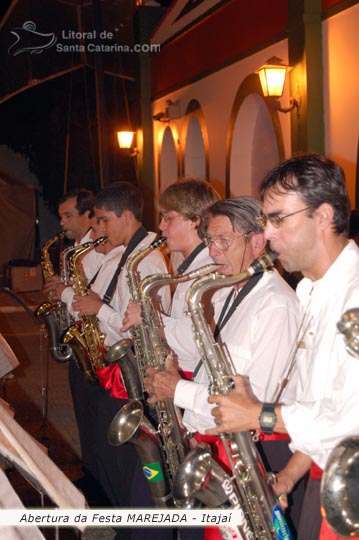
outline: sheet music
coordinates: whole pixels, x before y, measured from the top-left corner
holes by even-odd
[[[1,527],[1,540],[45,540],[45,538],[37,527],[27,527],[25,528],[6,525]],[[7,477],[0,467],[0,509],[5,509],[24,508],[23,504],[11,485]]]
[[[0,378],[3,377],[18,366],[19,362],[13,351],[1,333],[0,334]]]
[[[0,453],[14,465],[34,485],[38,487],[40,492],[46,493],[56,506],[62,509],[83,509],[87,507],[85,499],[83,495],[72,483],[39,446],[35,440],[15,421],[7,411],[7,410],[0,401]]]

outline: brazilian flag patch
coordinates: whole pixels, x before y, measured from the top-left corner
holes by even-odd
[[[158,482],[163,480],[163,475],[161,467],[159,462],[154,462],[156,463],[147,464],[143,465],[143,471],[147,480],[150,482]]]

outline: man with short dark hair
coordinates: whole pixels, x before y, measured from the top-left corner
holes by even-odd
[[[131,293],[126,263],[130,257],[149,247],[156,237],[156,233],[147,231],[142,224],[143,199],[140,190],[131,182],[119,182],[106,188],[95,197],[94,204],[95,216],[107,241],[113,248],[108,254],[102,267],[92,287],[85,296],[75,295],[72,307],[81,316],[96,315],[100,330],[104,333],[106,349],[123,338],[130,337],[128,333],[122,333],[118,330],[121,325],[123,314],[131,298]],[[92,429],[95,436],[95,447],[98,478],[113,507],[118,508],[135,507],[143,503],[147,506],[153,506],[146,479],[133,444],[113,446],[108,442],[108,429],[115,415],[129,399],[118,363],[116,363],[96,371],[100,384],[106,391],[99,394],[97,404],[97,417]],[[166,263],[160,250],[154,248],[138,264],[137,270],[140,280],[151,274],[167,273]],[[144,530],[140,528],[118,528],[116,539],[140,539],[142,535],[162,540],[170,540],[173,530],[164,528]],[[160,311],[167,311],[170,303],[169,287],[162,287],[153,302]],[[111,253],[117,258],[113,259]]]
[[[60,220],[60,224],[66,236],[69,240],[73,240],[75,245],[83,244],[87,242],[91,241],[91,219],[94,197],[93,193],[89,190],[82,188],[73,190],[64,194],[59,201],[58,210]],[[101,265],[102,255],[94,251],[90,251],[84,258],[83,265],[86,276],[90,281]]]
[[[78,480],[78,485],[93,502],[95,492],[100,492],[95,480],[97,476],[94,452],[91,435],[93,420],[92,405],[97,397],[92,397],[96,389],[89,386],[84,380],[72,357],[69,362],[69,382],[79,434],[82,464],[84,476]],[[61,227],[66,237],[77,245],[93,241],[92,223],[94,194],[89,190],[82,187],[65,193],[60,199],[58,205],[58,211]],[[65,309],[72,315],[71,305],[74,294],[73,288],[64,284],[60,275],[56,274],[46,280],[44,287],[45,294],[52,294],[52,300],[61,300]],[[84,272],[88,281],[94,278],[102,263],[104,255],[101,251],[92,250],[83,257],[82,263]],[[101,503],[101,496],[96,500]],[[72,317],[68,317],[69,325]],[[61,260],[60,267],[64,263]],[[65,330],[61,328],[61,332]]]
[[[359,362],[347,352],[342,334],[337,331],[337,324],[345,310],[359,306],[359,247],[347,238],[350,208],[342,167],[332,161],[321,156],[310,154],[292,158],[272,170],[264,179],[262,189],[265,235],[273,249],[279,253],[279,260],[288,272],[302,272],[304,277],[296,289],[301,308],[300,331],[297,341],[296,365],[299,373],[296,401],[291,404],[265,404],[253,401],[248,392],[248,384],[243,378],[235,377],[236,389],[226,396],[217,396],[209,399],[217,406],[212,410],[217,426],[208,433],[233,432],[259,428],[264,418],[276,431],[289,434],[292,440],[291,447],[294,454],[287,467],[277,475],[278,481],[275,488],[282,502],[286,504],[285,495],[289,493],[298,480],[313,464],[305,502],[303,506],[299,540],[318,540],[321,525],[320,504],[320,475],[333,448],[346,436],[359,434],[358,416],[359,404],[358,382],[359,378]]]

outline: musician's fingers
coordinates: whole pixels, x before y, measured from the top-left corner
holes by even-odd
[[[222,396],[217,395],[213,395],[208,397],[208,402],[213,404],[220,405],[222,401]],[[213,409],[212,410],[213,412]]]
[[[280,506],[284,509],[286,509],[288,506],[288,501],[287,494],[285,493],[281,493],[277,496],[277,500]]]

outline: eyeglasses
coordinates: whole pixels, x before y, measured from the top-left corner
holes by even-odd
[[[178,215],[169,216],[167,213],[163,212],[160,212],[159,216],[159,220],[162,221],[162,220],[166,223],[168,223],[172,221],[174,219],[180,217],[184,217],[180,214],[176,214]]]
[[[239,234],[233,237],[229,238],[219,237],[215,238],[209,237],[208,236],[203,238],[203,241],[206,246],[209,247],[213,244],[217,249],[222,251],[226,251],[233,242],[238,238],[242,237],[246,237],[249,233],[245,233],[243,234]]]
[[[268,222],[276,228],[280,228],[281,227],[283,223],[287,218],[307,210],[308,210],[312,209],[310,207],[306,207],[304,208],[299,210],[282,216],[274,214],[275,215],[265,215],[263,214],[257,217],[257,221],[260,226],[264,229],[266,226]]]

